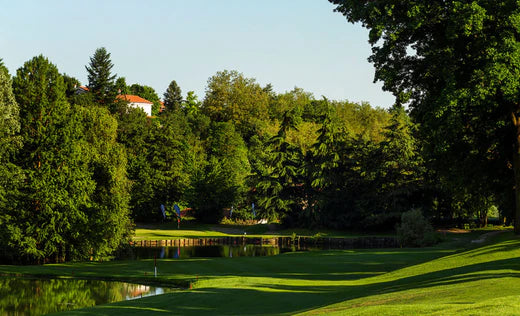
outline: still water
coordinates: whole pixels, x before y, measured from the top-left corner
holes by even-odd
[[[0,315],[41,315],[54,312],[58,312],[114,302],[161,294],[172,290],[157,287],[119,282],[92,280],[64,279],[37,279],[15,278],[0,278]]]
[[[9,315],[39,315],[87,307],[166,293],[175,290],[121,282],[95,280],[6,278],[0,277],[0,316]],[[131,254],[118,259],[181,259],[203,257],[223,257],[232,258],[248,256],[272,256],[287,252],[305,250],[300,248],[290,247],[281,247],[274,245],[244,244],[240,245],[222,245],[170,247],[132,247]]]
[[[161,259],[179,259],[196,258],[219,257],[242,257],[247,256],[251,257],[266,256],[272,256],[287,252],[295,251],[304,249],[286,248],[275,246],[246,244],[244,245],[223,245],[201,246],[189,246],[177,247],[173,246],[157,247],[133,247],[132,250],[133,254],[132,258],[137,259],[150,259],[154,258]]]

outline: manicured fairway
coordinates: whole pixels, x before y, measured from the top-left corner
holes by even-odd
[[[515,314],[520,308],[520,240],[508,232],[489,238],[485,244],[470,243],[470,239],[477,239],[476,235],[461,235],[458,241],[449,242],[433,248],[415,249],[367,250],[289,253],[273,257],[256,257],[168,260],[162,260],[158,263],[159,271],[158,281],[164,283],[191,279],[194,283],[194,288],[164,295],[100,306],[67,313],[78,315],[94,314],[103,315],[126,315],[130,314],[151,315],[177,314],[182,315],[290,315],[299,313],[317,315],[435,314],[441,315],[454,314]],[[100,263],[82,263],[23,267],[17,266],[0,266],[0,273],[23,273],[83,277],[108,277],[122,279],[149,279],[153,270],[153,260],[119,261]]]

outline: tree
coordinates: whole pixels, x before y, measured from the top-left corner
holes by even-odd
[[[86,219],[82,210],[93,187],[84,168],[79,147],[74,141],[76,125],[72,124],[70,107],[66,100],[64,82],[56,67],[43,56],[38,56],[25,63],[13,79],[13,90],[20,109],[21,135],[23,139],[23,146],[17,156],[17,164],[22,167],[26,179],[22,188],[23,198],[19,201],[16,209],[9,210],[12,220],[9,224],[10,236],[9,244],[14,248],[14,253],[18,253],[31,260],[44,260],[62,257],[71,249],[67,247],[74,229]]]
[[[21,146],[21,140],[18,134],[20,130],[19,113],[19,107],[15,100],[12,90],[11,81],[8,77],[6,72],[0,70],[0,149],[0,181],[0,242],[2,245],[0,248],[4,248],[5,244],[9,242],[10,228],[9,224],[13,219],[8,209],[13,209],[13,208],[20,193],[18,191],[21,186],[22,178],[21,170],[14,163],[14,156]],[[2,251],[0,251],[0,259],[2,256]]]
[[[296,129],[296,124],[293,112],[287,112],[284,116],[283,120],[277,135],[273,136],[266,144],[269,155],[266,162],[267,167],[264,173],[260,177],[260,181],[258,185],[258,203],[260,207],[259,214],[261,217],[269,220],[282,219],[288,224],[292,224],[299,215],[298,213],[301,209],[303,205],[303,155],[300,149],[287,141],[287,135],[290,130]]]
[[[250,137],[255,134],[268,119],[269,94],[253,79],[245,77],[236,71],[222,71],[210,78],[206,90],[206,95],[202,104],[202,111],[214,121],[221,122],[226,122],[231,121],[247,143]]]
[[[279,121],[283,120],[283,117],[286,112],[296,109],[301,113],[307,105],[309,105],[314,99],[312,93],[306,92],[300,88],[295,88],[291,91],[276,95],[272,90],[272,87],[268,85],[268,86],[263,89],[270,95],[269,110],[269,114],[271,119],[275,119]]]
[[[93,94],[95,103],[104,105],[113,111],[113,105],[116,98],[117,92],[114,80],[116,79],[116,75],[112,75],[111,71],[114,66],[110,59],[110,55],[104,47],[101,47],[96,50],[94,54],[90,59],[89,66],[85,66],[88,73],[88,79],[89,83],[88,85],[89,91]]]
[[[187,96],[185,102],[183,102],[182,106],[186,114],[193,115],[197,114],[199,110],[201,105],[199,100],[198,99],[197,95],[195,95],[194,91],[188,91]]]
[[[175,80],[172,80],[164,94],[164,104],[167,111],[175,111],[180,109],[181,108],[182,100],[182,96],[180,87],[178,85]]]
[[[402,212],[418,207],[423,208],[428,206],[429,201],[422,196],[424,188],[424,165],[419,150],[419,142],[415,139],[416,128],[405,111],[403,107],[397,106],[389,110],[392,115],[389,124],[385,129],[385,139],[378,144],[372,159],[377,164],[372,164],[375,175],[372,188],[373,195],[370,199],[373,203],[371,209],[365,210],[365,214],[369,214],[375,219],[367,225],[377,226],[383,228],[393,227],[400,217]]]
[[[80,81],[77,79],[66,74],[62,75],[64,81],[65,89],[66,96],[70,104],[74,103],[74,101],[76,94],[76,90],[80,85]]]
[[[327,224],[337,218],[338,213],[342,213],[344,202],[341,194],[344,188],[343,183],[346,181],[343,179],[344,173],[339,167],[341,163],[341,148],[342,142],[346,136],[339,132],[337,126],[334,125],[332,115],[332,106],[328,110],[322,118],[322,125],[318,132],[319,136],[308,155],[310,162],[307,167],[310,182],[310,186],[313,190],[310,197],[309,206],[306,210],[306,216],[307,220],[314,224],[321,222]]]
[[[130,94],[130,90],[126,83],[126,81],[125,77],[118,77],[115,83],[115,90],[116,90],[118,94]]]
[[[0,71],[3,71],[6,75],[10,75],[9,74],[7,67],[4,65],[3,60],[4,59],[0,58]]]
[[[117,121],[105,107],[93,106],[86,107],[78,106],[74,108],[74,121],[79,130],[77,141],[80,145],[82,159],[86,164],[84,172],[90,175],[90,179],[95,182],[95,188],[89,198],[89,202],[83,210],[88,221],[76,228],[75,233],[83,238],[71,238],[77,257],[82,258],[89,256],[99,258],[107,255],[129,240],[130,236],[131,224],[129,217],[130,182],[127,176],[127,158],[124,146],[117,142],[117,132],[118,126]]]
[[[79,106],[73,108],[67,103],[63,78],[55,66],[41,55],[23,64],[13,79],[13,89],[16,100],[20,106],[20,133],[23,139],[23,147],[17,152],[16,162],[23,169],[24,181],[20,189],[20,195],[13,205],[6,210],[8,238],[7,242],[12,253],[23,262],[49,262],[105,256],[115,249],[124,238],[128,236],[129,224],[127,214],[128,186],[126,182],[125,156],[121,146],[115,143],[117,124],[106,109],[102,110],[93,107],[89,110]]]
[[[242,138],[239,133],[235,131],[234,126],[229,122],[216,122],[211,125],[206,147],[206,162],[204,166],[197,171],[194,175],[192,188],[189,194],[189,202],[195,209],[197,218],[206,222],[217,223],[223,218],[223,210],[232,206],[239,207],[244,205],[245,194],[247,190],[246,183],[246,178],[249,174],[250,170],[250,166],[247,158],[247,149]]]
[[[370,30],[369,41],[372,46],[372,54],[369,60],[376,66],[375,79],[383,82],[385,90],[391,91],[395,95],[397,104],[409,104],[412,118],[421,125],[421,135],[426,141],[432,167],[455,189],[461,181],[470,191],[479,190],[481,196],[501,196],[502,205],[507,205],[510,194],[516,188],[515,232],[520,234],[520,102],[520,63],[517,57],[520,53],[520,45],[518,45],[520,4],[514,0],[494,1],[416,1],[412,2],[393,0],[387,1],[329,0],[337,5],[336,10],[345,15],[351,23],[360,22]]]

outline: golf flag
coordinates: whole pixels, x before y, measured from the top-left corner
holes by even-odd
[[[179,207],[176,203],[174,206],[174,208],[176,212],[178,217],[180,218],[181,216],[181,212]]]

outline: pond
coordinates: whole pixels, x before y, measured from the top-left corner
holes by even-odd
[[[95,280],[63,279],[40,279],[18,278],[6,278],[2,277],[0,280],[0,315],[41,315],[49,313],[64,311],[120,301],[133,299],[160,294],[173,291],[172,289],[120,282]]]
[[[131,252],[117,259],[180,259],[210,257],[217,257],[272,256],[287,252],[341,249],[391,248],[399,247],[399,243],[395,237],[373,237],[369,237],[345,238],[315,238],[303,237],[294,238],[288,237],[266,238],[254,238],[236,237],[214,238],[184,239],[175,240],[135,241],[131,243]]]
[[[303,251],[305,248],[291,247],[286,247],[246,244],[242,245],[220,245],[198,246],[191,246],[175,247],[171,246],[155,247],[132,247],[132,255],[126,258],[127,260],[130,257],[134,259],[151,259],[155,258],[160,259],[182,259],[193,258],[216,257],[242,257],[247,256],[251,257],[260,256],[272,256],[287,252],[298,251]]]

